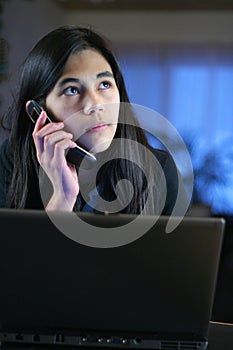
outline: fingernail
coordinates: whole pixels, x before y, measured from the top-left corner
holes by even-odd
[[[39,117],[42,118],[46,116],[47,118],[47,115],[45,111],[43,111],[41,112]]]

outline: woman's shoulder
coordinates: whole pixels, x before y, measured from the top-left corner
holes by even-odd
[[[167,184],[167,190],[170,198],[174,198],[171,200],[175,202],[178,190],[178,186],[179,178],[178,169],[172,156],[168,151],[159,149],[152,149],[152,152],[160,164],[166,180]]]
[[[4,140],[0,146],[0,207],[3,208],[7,206],[7,199],[6,199],[12,171],[13,167],[13,158],[11,149],[8,140]]]
[[[167,187],[167,196],[165,206],[163,211],[163,215],[170,215],[174,208],[177,199],[178,197],[179,203],[176,209],[176,215],[184,215],[188,209],[190,201],[189,201],[184,185],[182,177],[179,171],[179,169],[170,153],[164,150],[158,149],[152,149],[152,152],[159,162],[163,170],[166,179]]]
[[[169,152],[168,152],[165,150],[160,149],[156,148],[151,148],[152,153],[156,156],[157,156],[161,158],[165,158],[169,157]]]
[[[176,168],[175,163],[172,156],[171,155],[168,151],[160,149],[155,148],[151,148],[151,151],[155,157],[156,157],[160,164],[163,169],[168,167],[172,167],[174,171]]]
[[[0,145],[0,152],[1,152],[7,148],[9,147],[9,139],[7,138],[3,140]]]
[[[8,165],[12,164],[13,160],[13,153],[11,149],[9,139],[5,139],[0,146],[0,160],[1,166]]]

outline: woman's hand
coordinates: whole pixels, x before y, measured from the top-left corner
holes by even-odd
[[[76,145],[72,140],[72,134],[69,133],[63,130],[64,126],[64,123],[58,122],[46,124],[46,119],[47,115],[44,110],[40,115],[37,121],[32,135],[35,143],[37,154],[37,158],[39,163],[49,178],[53,186],[53,194],[46,208],[48,210],[65,210],[72,211],[74,205],[79,191],[79,186],[77,173],[74,165],[66,161],[65,152],[67,149],[75,147]]]

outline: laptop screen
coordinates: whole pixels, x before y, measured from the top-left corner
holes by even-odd
[[[145,234],[130,243],[112,248],[98,248],[84,245],[69,237],[56,227],[44,211],[0,210],[1,229],[0,242],[0,270],[1,278],[0,301],[0,318],[1,338],[2,342],[45,342],[59,344],[66,339],[69,344],[86,345],[96,346],[101,343],[110,346],[116,346],[119,339],[120,346],[139,347],[134,339],[140,339],[140,346],[155,346],[160,341],[196,342],[206,344],[216,282],[223,235],[224,221],[218,218],[184,218],[172,233],[166,234],[167,217],[160,217]],[[79,214],[80,219],[95,227],[123,227],[133,220],[134,216],[122,215],[109,215]],[[138,223],[144,226],[154,222],[152,216],[141,216]],[[70,218],[69,213],[54,213],[68,225]]]

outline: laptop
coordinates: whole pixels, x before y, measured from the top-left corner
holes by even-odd
[[[138,216],[137,227],[150,227],[147,232],[131,242],[108,247],[97,247],[81,243],[74,237],[68,237],[51,219],[45,211],[29,210],[14,210],[0,209],[0,274],[1,278],[0,295],[0,340],[3,349],[73,349],[86,348],[164,349],[206,349],[208,342],[208,332],[211,315],[224,230],[224,220],[220,218],[203,218],[185,217],[171,233],[165,233],[169,217],[161,217],[156,219],[152,216]],[[79,213],[78,220],[84,221],[84,226],[77,224],[77,230],[86,236],[83,227],[96,226],[96,233],[101,227],[110,231],[115,227],[123,229],[137,218],[132,215],[100,215]],[[54,217],[69,226],[73,213],[53,212]]]

